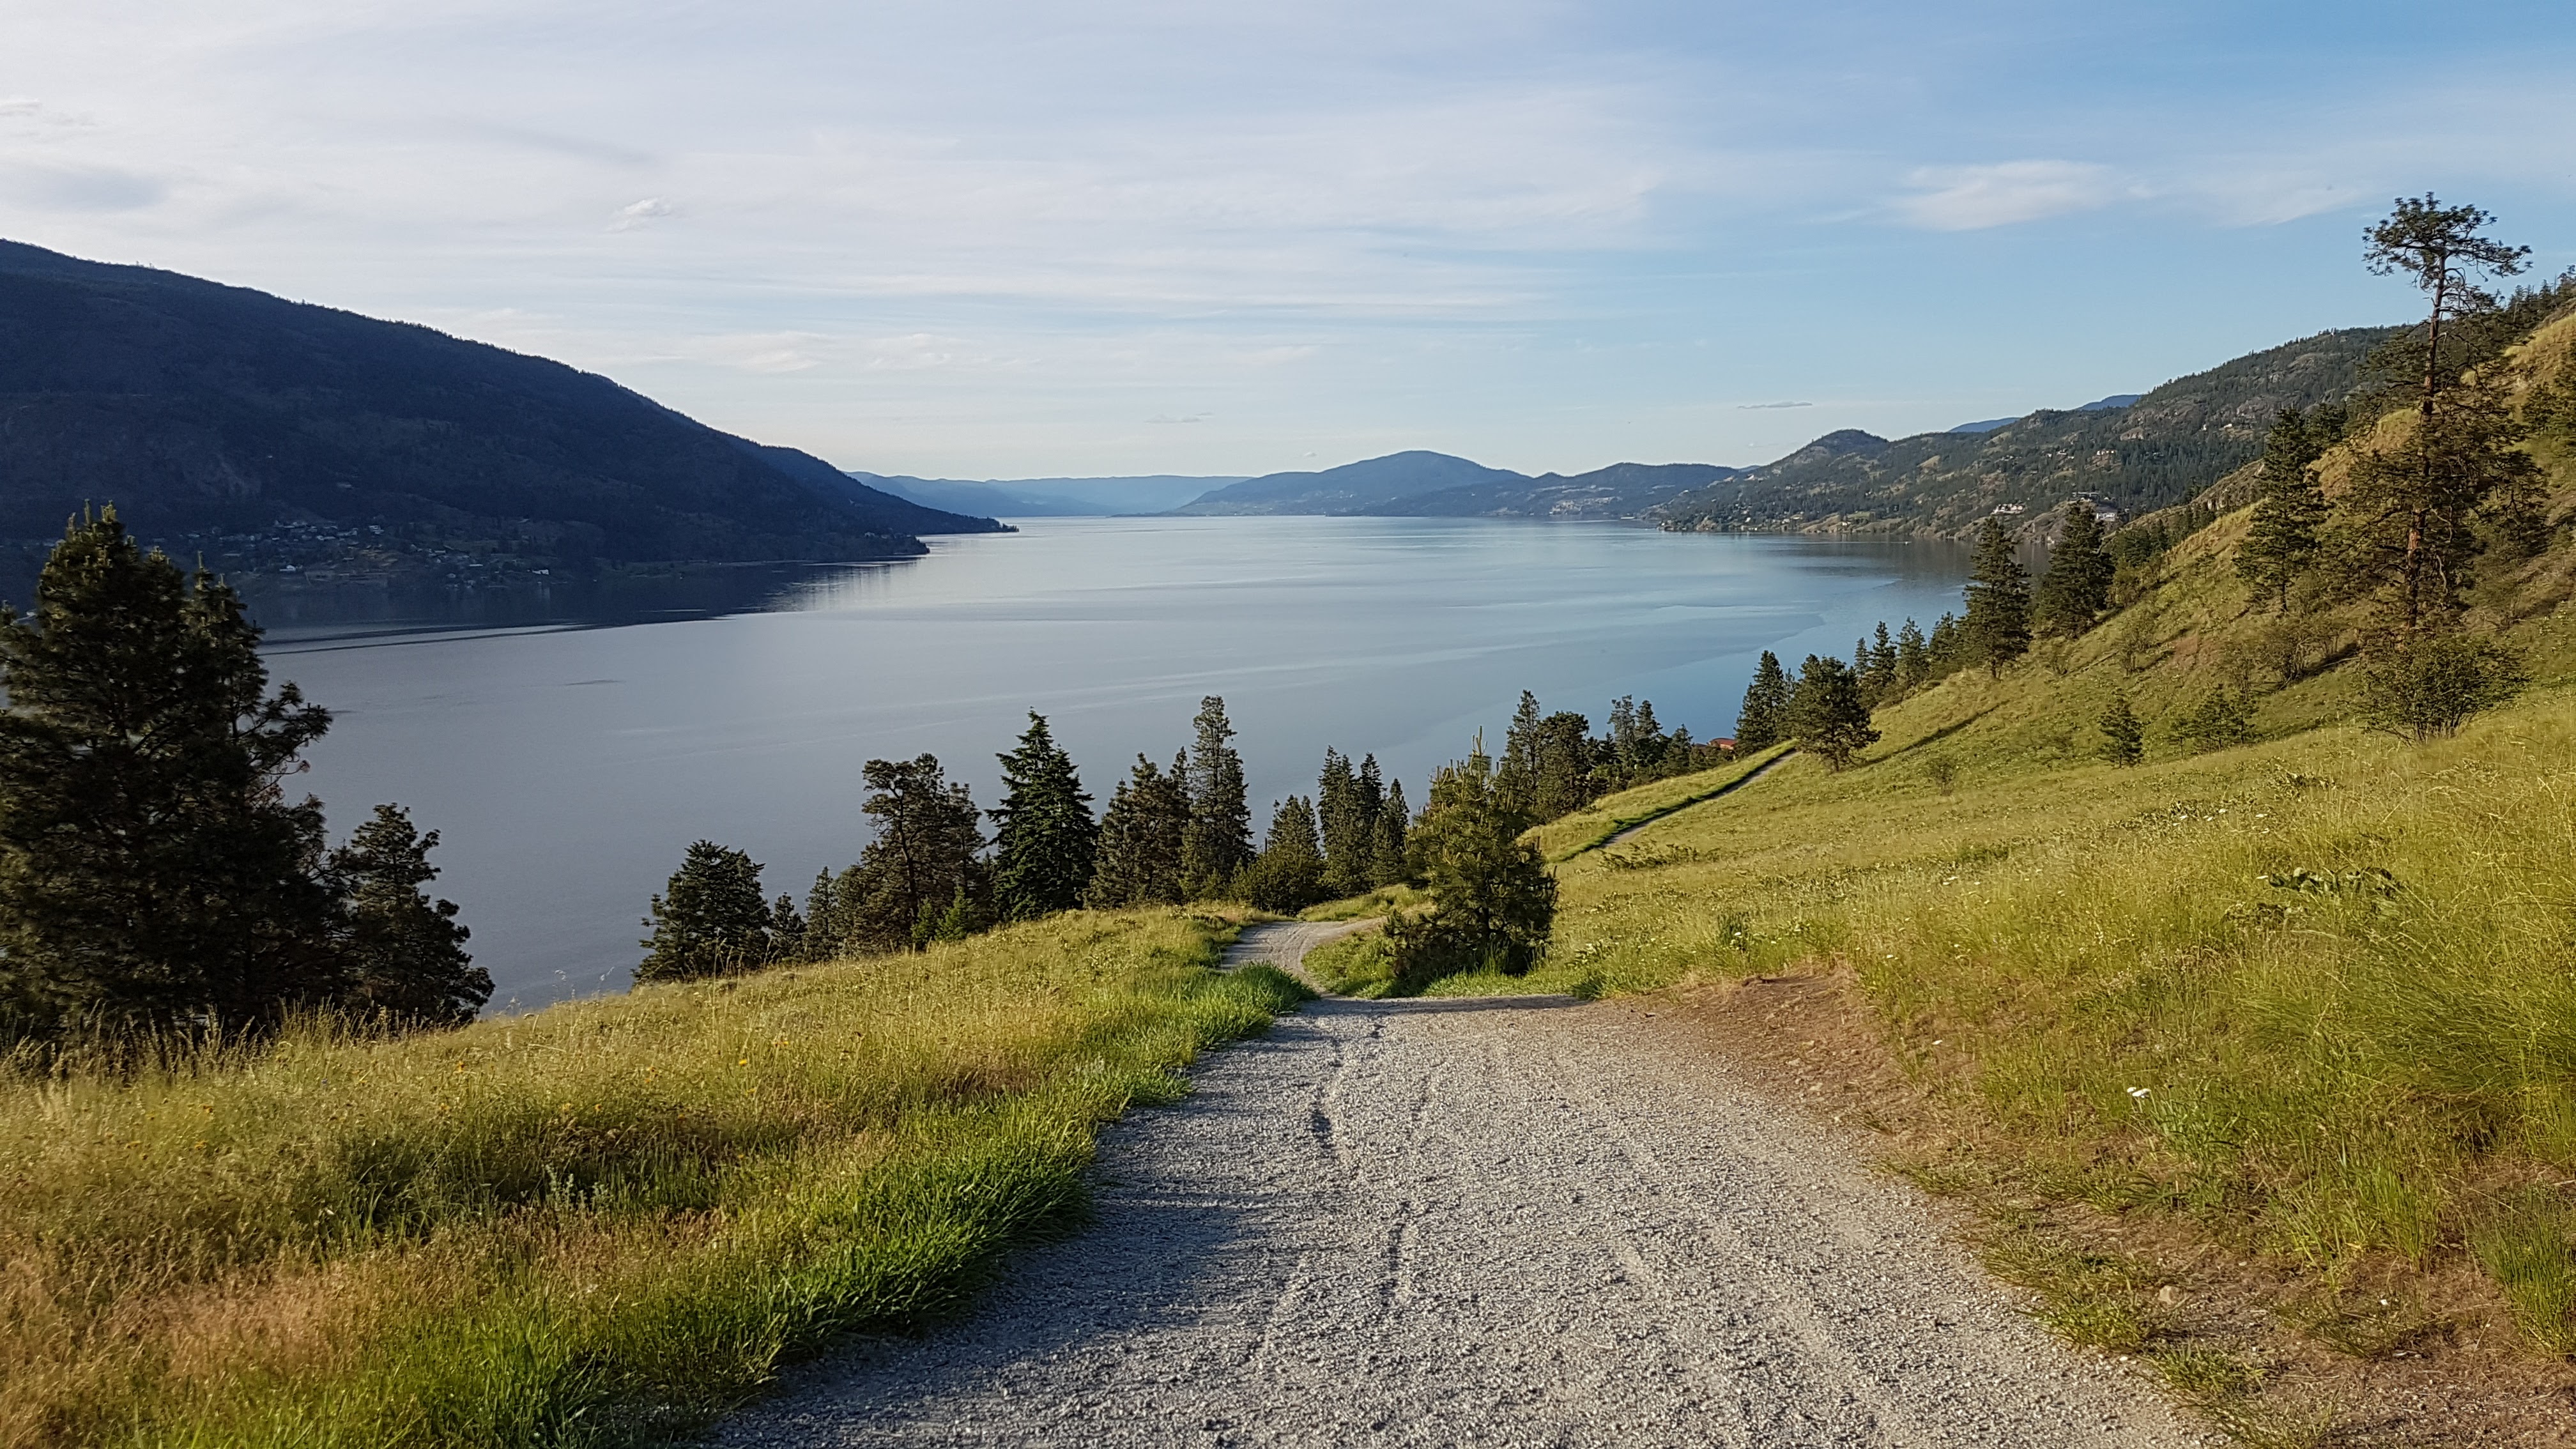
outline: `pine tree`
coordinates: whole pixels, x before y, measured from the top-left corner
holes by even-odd
[[[385,803],[330,857],[327,874],[348,904],[342,944],[350,980],[342,1005],[354,1016],[402,1025],[449,1026],[470,1022],[493,991],[491,977],[463,949],[469,930],[456,922],[458,907],[450,901],[430,899],[422,888],[439,874],[426,858],[440,839],[435,831],[422,835],[401,807]]]
[[[1886,623],[1882,620],[1876,624],[1874,634],[1875,643],[1867,655],[1868,667],[1864,672],[1864,690],[1873,705],[1900,692],[1902,687],[1897,646]]]
[[[898,950],[918,944],[925,923],[934,923],[962,897],[972,915],[986,892],[978,812],[965,785],[948,783],[937,757],[926,753],[910,761],[868,760],[862,775],[871,792],[861,808],[877,821],[878,835],[835,886],[854,946],[876,951]]]
[[[2036,612],[2051,632],[2070,638],[2086,632],[2108,606],[2113,565],[2102,547],[2102,531],[2091,504],[2078,500],[2066,505],[2059,538],[2037,591]]]
[[[2530,457],[2513,449],[2523,435],[2493,378],[2470,377],[2470,394],[2460,406],[2445,406],[2462,382],[2458,366],[2445,364],[2444,323],[2494,310],[2497,300],[2474,284],[2477,277],[2520,274],[2531,249],[2479,235],[2494,219],[2475,206],[2444,207],[2429,193],[2420,199],[2399,198],[2390,216],[2366,232],[2365,262],[2375,275],[2406,275],[2428,296],[2429,313],[2421,344],[2421,385],[2416,426],[2398,450],[2366,450],[2355,462],[2342,510],[2358,521],[2363,542],[2352,562],[2371,577],[2389,577],[2390,613],[2407,641],[2423,629],[2448,627],[2478,545],[2470,521],[2501,494],[2513,504],[2533,489],[2537,470]]]
[[[1552,820],[1586,805],[1595,797],[1594,763],[1588,717],[1576,712],[1560,710],[1545,717],[1537,727],[1537,783],[1529,808],[1534,820]]]
[[[1302,797],[1292,796],[1276,805],[1261,853],[1245,868],[1239,895],[1263,910],[1292,914],[1324,898],[1325,858],[1313,805]]]
[[[1005,920],[1031,919],[1079,907],[1093,874],[1099,832],[1072,760],[1053,740],[1045,718],[1031,710],[1030,721],[1015,750],[998,755],[1003,775],[1003,799],[990,814],[996,824],[993,888],[997,913]]]
[[[2102,753],[2114,765],[2125,767],[2138,765],[2143,757],[2144,729],[2125,694],[2116,695],[2100,717],[2099,726],[2104,738]]]
[[[333,938],[338,902],[323,874],[323,821],[318,801],[289,802],[281,786],[330,719],[289,684],[269,694],[254,629],[232,590],[201,570],[192,580],[160,552],[142,553],[111,509],[72,524],[42,570],[32,618],[0,610],[0,617],[0,968],[0,1027],[43,1036],[77,1025],[259,1028],[298,1005],[323,1005],[342,995],[349,974]]]
[[[1999,521],[1989,516],[1980,529],[1971,560],[1971,580],[1965,590],[1966,616],[1960,627],[1963,646],[1973,660],[1998,677],[2003,666],[2026,653],[2031,643],[2029,577],[2017,557],[2012,539]]]
[[[652,897],[646,924],[653,933],[641,942],[649,952],[633,973],[637,984],[723,975],[753,969],[767,962],[771,955],[770,912],[759,881],[762,867],[742,852],[701,839],[690,846],[663,893]]]
[[[792,893],[782,893],[775,899],[770,912],[771,960],[775,962],[801,962],[823,959],[814,950],[814,943],[809,941],[810,923],[799,909]]]
[[[1320,821],[1324,866],[1323,887],[1333,898],[1361,895],[1371,888],[1371,859],[1374,845],[1375,803],[1365,797],[1361,781],[1346,757],[1328,747],[1319,780],[1315,808]]]
[[[1824,758],[1830,770],[1840,771],[1881,736],[1871,726],[1870,711],[1861,694],[1857,675],[1839,659],[1807,656],[1787,712],[1789,730],[1801,751]]]
[[[1229,743],[1235,732],[1227,718],[1222,697],[1209,696],[1194,721],[1195,738],[1188,763],[1187,790],[1192,812],[1183,852],[1184,877],[1193,896],[1221,892],[1252,856],[1250,815],[1241,758]]]
[[[1190,811],[1180,781],[1181,761],[1168,776],[1140,753],[1129,779],[1120,783],[1103,817],[1094,873],[1085,902],[1098,909],[1179,902],[1183,897],[1182,846]]]
[[[1409,855],[1410,814],[1400,780],[1388,781],[1385,801],[1377,813],[1372,861],[1372,885],[1383,886],[1404,883],[1413,878]]]
[[[1533,693],[1523,690],[1506,734],[1503,755],[1497,770],[1498,787],[1513,795],[1525,809],[1534,809],[1541,766],[1541,731],[1544,723],[1540,704]]]
[[[1968,647],[1961,624],[1956,616],[1945,612],[1930,632],[1927,642],[1927,653],[1930,667],[1929,678],[1942,679],[1974,662],[1968,658]]]
[[[2354,460],[2336,510],[2344,567],[2354,587],[2377,589],[2388,628],[2405,638],[2455,625],[2477,559],[2487,546],[2478,526],[2485,522],[2507,536],[2525,529],[2524,518],[2535,510],[2540,471],[2520,445],[2528,433],[2513,413],[2510,395],[2497,379],[2475,376],[2442,392],[2393,448],[2364,448]]]
[[[1775,745],[1785,738],[1791,685],[1775,653],[1764,650],[1739,710],[1735,736],[1740,755]]]
[[[2261,464],[2260,490],[2245,539],[2237,553],[2237,572],[2258,600],[2272,599],[2277,613],[2287,613],[2291,586],[2313,566],[2322,552],[2321,528],[2331,511],[2312,469],[2340,429],[2339,413],[2322,407],[2310,415],[2291,408],[2279,412],[2267,436]]]
[[[1557,888],[1537,850],[1520,839],[1531,822],[1494,789],[1492,765],[1479,745],[1466,761],[1446,767],[1434,777],[1430,803],[1411,844],[1435,910],[1420,920],[1398,916],[1386,929],[1401,981],[1416,987],[1437,976],[1482,968],[1516,975],[1526,972],[1544,950],[1553,918]]]
[[[1910,692],[1931,682],[1932,668],[1930,649],[1923,631],[1912,618],[1907,618],[1897,634],[1896,674],[1900,692]]]
[[[832,872],[819,872],[808,894],[804,910],[804,928],[800,953],[805,960],[819,961],[834,959],[847,949],[855,925]]]

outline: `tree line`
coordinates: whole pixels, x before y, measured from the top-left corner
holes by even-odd
[[[1222,697],[1209,696],[1192,722],[1193,740],[1165,768],[1141,753],[1099,815],[1074,763],[1035,711],[1013,749],[1000,755],[1002,792],[998,806],[980,810],[964,783],[948,780],[936,755],[864,762],[865,812],[877,829],[853,865],[818,875],[801,904],[791,894],[765,899],[758,865],[742,851],[698,841],[649,909],[639,981],[678,979],[854,954],[905,950],[1063,911],[1235,899],[1281,913],[1413,878],[1409,807],[1400,781],[1386,780],[1372,754],[1356,762],[1328,747],[1314,794],[1278,801],[1256,846],[1242,762]]]
[[[43,567],[30,615],[0,608],[0,615],[0,1003],[0,1040],[33,1044],[266,1032],[298,1013],[328,1013],[383,1030],[469,1021],[493,989],[488,974],[472,964],[454,904],[427,895],[436,831],[421,833],[399,805],[379,805],[343,846],[327,850],[321,802],[286,791],[331,718],[288,683],[272,692],[238,594],[202,568],[192,574],[128,536],[112,507],[72,520]]]

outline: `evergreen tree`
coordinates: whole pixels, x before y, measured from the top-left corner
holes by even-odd
[[[854,923],[832,873],[827,870],[819,872],[809,892],[804,909],[804,928],[800,943],[800,954],[803,959],[815,961],[832,960],[846,950],[854,930]]]
[[[1871,726],[1869,709],[1861,694],[1858,678],[1841,660],[1810,655],[1805,661],[1788,710],[1788,728],[1800,750],[1823,758],[1831,771],[1840,771],[1881,736]]]
[[[403,1025],[452,1026],[471,1021],[494,989],[489,973],[473,964],[463,945],[470,932],[456,922],[458,907],[450,901],[430,899],[422,888],[439,874],[426,858],[440,838],[435,830],[422,835],[401,807],[385,803],[329,858],[328,875],[347,903],[342,949],[350,979],[342,1005],[354,1015]]]
[[[2477,546],[2470,519],[2500,499],[2521,504],[2536,482],[2536,464],[2514,448],[2523,435],[2494,379],[2477,379],[2459,406],[2444,406],[2463,381],[2458,367],[2445,364],[2444,323],[2495,310],[2496,299],[2476,285],[2477,278],[2520,274],[2530,250],[2480,235],[2493,218],[2475,206],[2444,207],[2429,193],[2421,199],[2399,198],[2390,216],[2366,232],[2365,262],[2375,275],[2405,275],[2427,295],[2430,310],[2420,346],[2421,382],[2416,426],[2396,451],[2367,450],[2357,459],[2343,502],[2362,539],[2353,562],[2372,576],[2391,578],[2390,613],[2408,641],[2429,623],[2437,628],[2448,625]]]
[[[1388,781],[1385,801],[1377,813],[1372,864],[1372,885],[1383,886],[1404,883],[1413,878],[1409,857],[1409,811],[1400,780]]]
[[[1480,745],[1465,762],[1446,767],[1434,777],[1430,802],[1410,844],[1435,908],[1426,918],[1395,917],[1387,929],[1400,981],[1415,988],[1433,978],[1466,970],[1491,969],[1514,975],[1525,973],[1543,952],[1553,918],[1557,888],[1537,850],[1520,839],[1531,822],[1494,788],[1493,770]]]
[[[1930,648],[1924,633],[1914,619],[1908,617],[1897,633],[1896,675],[1900,692],[1909,692],[1927,685],[1933,676]]]
[[[1354,781],[1354,802],[1359,814],[1369,822],[1371,837],[1374,838],[1377,818],[1385,803],[1385,785],[1380,768],[1372,753],[1364,755]]]
[[[1544,722],[1539,702],[1531,692],[1524,690],[1506,732],[1504,752],[1497,771],[1498,787],[1513,795],[1525,809],[1534,812],[1541,766],[1541,733]]]
[[[878,835],[836,885],[852,945],[876,952],[916,946],[961,897],[971,909],[981,902],[985,886],[978,812],[965,785],[948,783],[937,757],[926,753],[910,761],[868,760],[862,775],[871,792],[861,808],[877,821]]]
[[[1748,753],[1775,745],[1787,737],[1787,714],[1792,687],[1775,653],[1764,650],[1740,707],[1735,734],[1739,753]]]
[[[1181,786],[1181,761],[1168,776],[1140,752],[1129,780],[1120,783],[1102,820],[1094,874],[1086,895],[1087,904],[1100,909],[1179,902],[1183,897],[1182,848],[1190,814],[1188,800]]]
[[[282,782],[303,768],[299,753],[327,730],[328,714],[287,685],[269,694],[254,629],[232,590],[201,570],[191,579],[159,552],[142,553],[111,510],[73,523],[42,569],[32,618],[0,610],[0,950],[0,1027],[43,1036],[81,1024],[243,1029],[273,1023],[298,1004],[324,1005],[344,993],[349,971],[333,938],[339,901],[323,874],[323,822],[318,801],[288,801]]]
[[[1325,857],[1313,805],[1302,797],[1292,796],[1276,805],[1261,853],[1245,870],[1240,895],[1252,904],[1265,910],[1292,914],[1325,898]]]
[[[2051,632],[2070,638],[2086,632],[2108,606],[2114,566],[2102,546],[2102,531],[2091,504],[2078,500],[2066,505],[2059,539],[2037,590],[2036,611]]]
[[[2535,511],[2540,472],[2535,461],[2519,447],[2526,435],[2503,385],[2494,378],[2475,377],[2443,391],[2393,448],[2365,448],[2355,457],[2336,513],[2346,575],[2356,587],[2377,589],[2387,626],[2405,637],[2454,624],[2472,578],[2473,563],[2486,546],[2478,525],[2486,523],[2509,535],[2528,531],[2527,517]]]
[[[993,887],[997,913],[1005,920],[1031,919],[1078,907],[1091,880],[1099,830],[1072,760],[1053,740],[1046,720],[1034,711],[1016,749],[998,756],[1003,775],[1003,800],[990,814],[996,823]]]
[[[1939,679],[1968,666],[1973,662],[1968,656],[1968,646],[1960,622],[1955,615],[1946,612],[1935,624],[1927,639],[1927,655],[1930,667],[1929,678]]]
[[[802,962],[824,959],[815,949],[815,943],[809,941],[810,923],[799,909],[792,893],[781,893],[770,908],[771,960],[778,962]]]
[[[2330,511],[2312,467],[2341,430],[2338,411],[2320,407],[2311,415],[2292,409],[2280,410],[2267,436],[2261,464],[2260,489],[2247,534],[2237,553],[2237,572],[2258,599],[2272,598],[2278,613],[2287,613],[2291,586],[2316,563],[2322,548],[2320,530]]]
[[[1324,867],[1322,886],[1329,897],[1344,897],[1363,894],[1371,888],[1375,822],[1374,784],[1366,792],[1347,758],[1328,747],[1320,777],[1315,809],[1320,821]]]
[[[2099,726],[2104,738],[2102,753],[2112,764],[2125,767],[2138,765],[2143,757],[2144,729],[2125,694],[2116,695],[2100,717]]]
[[[770,911],[759,880],[762,868],[743,852],[700,839],[688,848],[682,866],[670,879],[663,894],[652,897],[646,924],[653,933],[641,943],[649,953],[633,972],[636,984],[724,975],[756,968],[770,960]]]
[[[1971,579],[1965,590],[1966,616],[1961,626],[1962,644],[1975,663],[1983,664],[1992,675],[1999,675],[2003,666],[2026,653],[2031,644],[2029,576],[2018,560],[2012,538],[1997,519],[1989,517],[1980,529],[1971,559]]]
[[[1578,712],[1560,711],[1543,718],[1537,729],[1537,781],[1529,806],[1533,819],[1552,820],[1588,804],[1595,796],[1594,761],[1588,718]]]
[[[1864,676],[1864,690],[1872,703],[1894,696],[1901,690],[1899,651],[1888,627],[1882,619],[1875,627],[1875,643],[1868,655],[1869,664]]]
[[[1221,696],[1206,697],[1194,721],[1195,739],[1188,762],[1187,789],[1192,815],[1184,843],[1183,870],[1191,894],[1202,896],[1221,892],[1252,856],[1250,815],[1241,758],[1229,743],[1235,732],[1227,718]]]

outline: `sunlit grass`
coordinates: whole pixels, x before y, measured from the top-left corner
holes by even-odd
[[[445,1035],[366,1043],[308,1029],[266,1049],[201,1053],[131,1077],[73,1073],[0,1084],[0,1445],[604,1445],[684,1428],[744,1396],[784,1361],[845,1330],[902,1325],[953,1307],[1014,1237],[1078,1211],[1094,1128],[1134,1103],[1173,1101],[1195,1051],[1258,1029],[1302,993],[1276,971],[1211,974],[1223,928],[1177,911],[1071,915],[908,956],[854,961],[574,1003]]]
[[[2541,617],[2515,631],[2551,685],[2450,740],[2417,747],[2342,724],[2350,683],[2336,672],[2262,696],[2262,744],[2194,756],[2158,732],[2144,768],[2101,763],[2094,721],[2116,691],[2155,720],[2225,680],[2236,643],[2259,626],[2204,538],[2177,561],[2178,580],[2151,608],[2111,622],[2050,663],[2025,662],[1997,681],[1973,672],[1880,713],[1883,742],[1843,775],[1795,757],[1730,795],[1669,814],[1629,840],[1560,863],[1561,910],[1547,960],[1527,978],[1453,979],[1431,989],[1604,994],[1784,972],[1847,971],[1876,1011],[1892,1051],[1970,1125],[1965,1148],[2047,1198],[2183,1216],[2228,1243],[2330,1281],[2362,1258],[2423,1270],[2466,1253],[2483,1264],[2535,1346],[2556,1354],[2576,1347],[2576,1221],[2563,1184],[2576,1176],[2576,693],[2576,618]],[[1612,796],[1594,813],[1614,819],[1658,803]],[[1706,776],[1654,786],[1665,797],[1716,782]],[[2107,1320],[2077,1335],[2106,1342],[2128,1336]]]

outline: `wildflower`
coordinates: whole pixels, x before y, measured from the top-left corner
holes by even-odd
[[[2144,1099],[2150,1095],[2150,1089],[2146,1087],[2132,1087],[2125,1090],[2134,1099]]]

